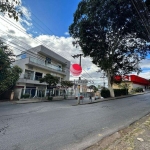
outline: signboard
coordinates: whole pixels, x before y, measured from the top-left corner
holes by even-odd
[[[75,83],[76,84],[84,85],[82,84],[86,85],[88,82],[88,80],[76,80]]]

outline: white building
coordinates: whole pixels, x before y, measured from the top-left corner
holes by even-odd
[[[46,83],[41,83],[40,84],[39,79],[43,77],[47,74],[49,73],[60,78],[60,81],[65,80],[69,80],[70,74],[70,70],[69,72],[70,66],[70,61],[55,53],[42,45],[35,47],[23,52],[19,55],[17,55],[16,60],[14,63],[14,65],[18,65],[23,71],[17,83],[14,91],[15,95],[15,98],[20,99],[22,94],[23,95],[26,94],[30,94],[31,97],[41,97],[44,95],[45,97],[47,92],[48,92]],[[55,91],[55,93],[51,93],[57,95],[61,95],[60,89],[59,91]]]

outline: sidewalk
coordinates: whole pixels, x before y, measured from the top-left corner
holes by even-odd
[[[112,98],[106,98],[94,100],[91,101],[93,102],[82,103],[81,101],[80,105],[83,105],[96,103],[106,101],[118,99],[130,97],[134,96],[141,95],[148,93],[150,93],[150,91],[146,91],[146,92],[139,93],[126,95],[122,96],[120,96]],[[78,106],[77,103],[76,105],[72,105],[74,106]],[[83,99],[83,101],[84,101],[84,100]]]
[[[93,145],[85,149],[86,150],[150,150],[150,114],[147,115],[139,120],[135,122],[128,127],[121,130],[109,136],[104,138],[100,141]]]
[[[145,91],[147,92],[138,93],[130,95],[121,96],[112,98],[107,98],[103,99],[105,98],[102,99],[92,100],[92,102],[87,98],[84,100],[85,99],[81,100],[80,101],[80,105],[83,105],[97,103],[99,102],[113,100],[123,98],[130,97],[143,94],[149,93],[150,91]],[[44,99],[22,99],[18,101],[10,101],[17,104],[23,104],[32,103],[47,102],[63,101],[66,99],[62,100],[56,100],[50,101],[43,98]],[[75,105],[71,105],[74,106],[79,106],[77,104],[73,104]]]

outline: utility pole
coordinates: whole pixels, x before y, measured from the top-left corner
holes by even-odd
[[[103,78],[103,85],[105,89],[105,76],[106,78],[105,73],[104,71],[103,74],[100,78]],[[97,70],[99,71],[95,71],[97,72],[101,72],[101,70]]]
[[[81,67],[81,56],[83,56],[83,54],[79,54],[71,56],[74,58],[74,59],[79,57],[80,59],[79,60],[79,64]],[[80,102],[80,85],[78,85],[78,99],[77,103],[79,106]],[[81,79],[81,77],[79,77],[79,82]]]

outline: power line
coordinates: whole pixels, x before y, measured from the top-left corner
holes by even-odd
[[[143,20],[143,19],[140,14],[134,2],[134,0],[131,0],[133,4],[133,5],[135,8],[139,16],[142,21],[143,24],[148,34],[149,35],[150,35],[148,28],[147,30],[147,26],[146,26],[144,21]],[[149,36],[147,37],[150,39]]]
[[[32,38],[32,40],[38,41],[37,42],[40,42],[42,45],[44,45],[45,47],[48,47],[51,48],[52,51],[54,51],[54,50],[52,50],[52,48],[50,46],[37,39],[36,39],[35,38],[33,39],[33,37],[31,35],[27,34],[23,29],[20,28],[20,27],[18,27],[18,25],[15,25],[14,23],[9,20],[7,18],[4,17],[5,19],[4,19],[0,16],[0,18],[17,29],[17,30],[21,31],[23,33],[29,37]],[[65,56],[63,56],[65,58]],[[6,19],[6,20],[5,19]],[[10,22],[11,22],[11,23]]]
[[[33,58],[36,58],[37,60],[43,60],[43,59],[41,59],[39,57],[37,57],[34,55],[31,54],[31,51],[30,52],[26,49],[24,47],[20,46],[15,43],[8,41],[10,43],[13,44],[13,45],[18,46],[18,47],[14,47],[14,46],[7,44],[9,46],[16,48],[18,50],[22,52],[26,52],[29,56],[32,56]],[[3,40],[7,41],[6,39],[0,37],[0,39],[3,39]],[[66,67],[64,69],[67,69],[70,70],[70,68]],[[22,50],[18,48],[19,47],[21,48],[24,49],[24,50]],[[56,65],[53,64],[55,67]],[[87,78],[83,76],[82,77]],[[6,42],[3,42],[6,43]],[[24,50],[26,50],[24,51]]]

